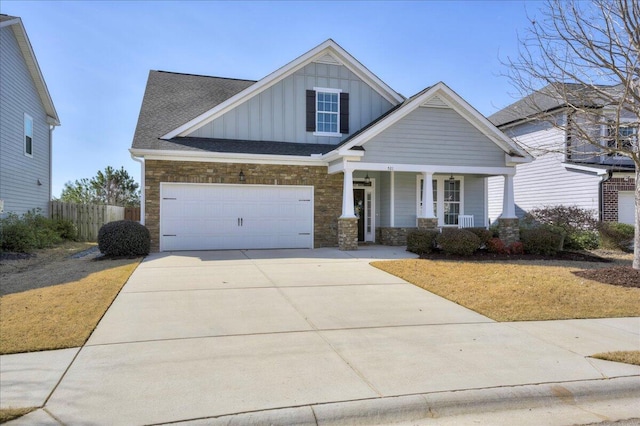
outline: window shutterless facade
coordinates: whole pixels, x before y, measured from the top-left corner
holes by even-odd
[[[34,132],[33,119],[32,117],[25,113],[24,116],[24,153],[26,156],[33,157],[33,136]]]

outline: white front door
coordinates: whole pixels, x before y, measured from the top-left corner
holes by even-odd
[[[232,249],[309,248],[313,248],[313,187],[302,186],[244,185],[168,183],[161,183],[160,222],[160,251]]]

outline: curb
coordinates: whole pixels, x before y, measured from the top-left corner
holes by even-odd
[[[218,425],[311,425],[321,426],[330,425],[376,425],[464,415],[566,405],[573,406],[583,403],[625,398],[640,398],[640,376],[631,376],[618,378],[557,383],[442,392],[319,404],[228,415],[220,417],[174,422],[178,424],[220,426]]]

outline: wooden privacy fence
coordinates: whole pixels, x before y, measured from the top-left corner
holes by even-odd
[[[97,241],[98,232],[101,226],[107,223],[118,220],[123,220],[125,208],[123,207],[107,205],[89,205],[68,203],[56,201],[50,201],[50,214],[52,219],[66,219],[75,223],[78,230],[78,239],[85,241]]]
[[[124,212],[124,219],[127,220],[136,221],[140,222],[141,211],[140,207],[125,207]]]

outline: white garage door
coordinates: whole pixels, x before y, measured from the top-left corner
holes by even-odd
[[[160,228],[160,251],[228,249],[309,248],[313,248],[313,188],[306,186],[285,186],[163,183],[161,187]]]
[[[623,223],[634,225],[635,223],[635,206],[634,191],[619,191],[618,194],[618,222]]]

